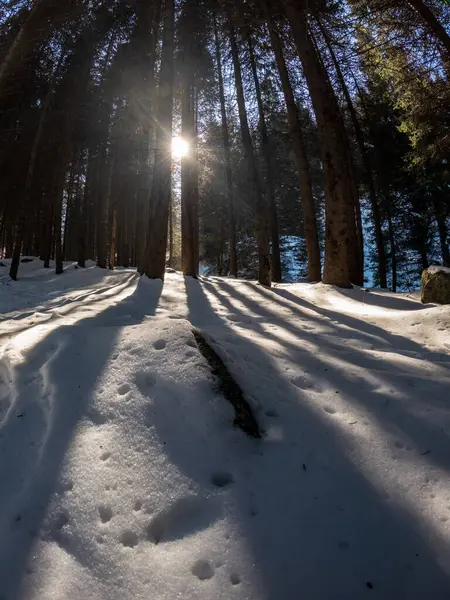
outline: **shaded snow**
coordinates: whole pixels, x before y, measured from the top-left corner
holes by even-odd
[[[450,594],[450,519],[449,433],[450,307],[422,306],[415,297],[371,290],[339,290],[320,284],[281,285],[269,291],[253,283],[219,278],[186,279],[171,273],[164,283],[139,278],[131,271],[70,270],[61,277],[40,270],[19,282],[0,285],[0,475],[0,593],[8,600],[98,600],[147,599],[293,599],[364,598],[370,594],[387,599],[447,599]],[[250,440],[232,427],[233,411],[217,390],[215,379],[195,343],[191,326],[197,327],[218,353],[244,391],[265,434],[263,441]]]

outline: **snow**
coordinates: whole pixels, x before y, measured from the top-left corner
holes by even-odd
[[[0,281],[0,572],[2,600],[219,599],[311,599],[380,597],[386,599],[447,599],[450,595],[450,484],[449,471],[450,307],[423,306],[415,296],[357,288],[343,291],[321,284],[282,284],[269,291],[253,282],[209,277],[197,281],[168,273],[165,283],[140,278],[132,270],[75,269],[73,265],[59,277],[34,265],[19,282]],[[232,426],[234,412],[219,392],[210,368],[196,346],[192,328],[197,328],[219,354],[245,394],[265,435],[254,441]]]
[[[450,274],[450,268],[438,265],[435,265],[428,267],[427,271],[433,274],[439,272],[443,272],[449,274]]]

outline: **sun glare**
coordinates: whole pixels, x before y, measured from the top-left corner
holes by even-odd
[[[178,136],[172,139],[172,153],[173,157],[177,158],[181,158],[187,155],[189,150],[187,142]]]

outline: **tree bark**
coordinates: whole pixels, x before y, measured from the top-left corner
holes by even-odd
[[[450,268],[450,252],[448,242],[448,230],[446,222],[446,217],[438,201],[433,201],[434,212],[438,229],[443,265]]]
[[[0,106],[6,98],[12,95],[21,83],[21,70],[24,69],[30,57],[41,45],[47,41],[58,22],[69,14],[77,4],[74,0],[37,0],[28,17],[20,29],[15,39],[0,66]]]
[[[164,279],[167,245],[169,212],[171,195],[172,145],[173,91],[174,69],[174,0],[166,0],[162,52],[158,95],[157,124],[155,150],[154,175],[152,185],[150,213],[149,233],[146,248],[145,272],[148,277]]]
[[[249,177],[253,195],[255,216],[257,246],[258,250],[259,272],[258,281],[263,285],[271,287],[270,245],[268,227],[267,208],[262,191],[248,123],[243,87],[241,67],[236,39],[236,35],[231,14],[228,9],[227,13],[229,33],[236,88],[241,133],[245,156],[245,160],[249,171]]]
[[[354,184],[348,158],[349,154],[346,150],[348,143],[343,127],[338,104],[330,83],[324,70],[309,33],[306,14],[294,0],[281,0],[285,13],[288,18],[307,82],[316,116],[324,164],[326,208],[326,238],[324,276],[324,283],[345,287],[351,287],[351,273],[349,257],[351,252],[358,252],[356,245],[356,235],[353,241],[354,217]]]
[[[364,142],[364,138],[357,114],[341,69],[328,33],[318,18],[316,20],[331,56],[337,75],[343,91],[352,121],[359,150],[368,185],[369,198],[371,206],[375,235],[375,240],[378,258],[378,274],[381,288],[387,288],[386,260],[381,219],[373,174],[369,159]]]
[[[390,243],[391,253],[391,259],[392,281],[392,291],[395,292],[397,291],[397,254],[395,236],[395,232],[392,217],[392,213],[390,204],[390,200],[388,196],[385,197],[386,204],[388,227],[388,234]]]
[[[53,93],[53,85],[54,77],[53,77],[48,90],[40,118],[38,128],[34,139],[29,161],[23,194],[21,199],[19,199],[19,216],[16,228],[12,258],[9,275],[13,280],[17,279],[18,270],[26,226],[26,210],[30,203],[33,181],[37,159],[38,152],[40,147],[45,129],[45,125],[50,106]],[[58,64],[55,74],[60,69]]]
[[[197,189],[195,179],[197,171],[195,167],[196,155],[195,113],[194,100],[194,88],[190,66],[185,63],[184,80],[182,86],[182,137],[189,147],[190,151],[181,159],[181,200],[182,222],[182,269],[185,276],[197,277],[198,271],[196,262],[195,239],[195,208],[196,201],[195,194]]]
[[[281,82],[286,105],[290,137],[299,177],[299,185],[302,201],[305,240],[307,248],[308,262],[308,281],[313,282],[321,280],[321,261],[314,200],[313,196],[309,163],[300,118],[283,52],[281,41],[273,18],[268,0],[262,0],[266,20]]]
[[[227,113],[226,112],[226,105],[224,88],[222,62],[216,15],[214,16],[215,49],[218,74],[222,135],[225,166],[225,177],[229,227],[229,273],[236,278],[238,275],[237,254],[236,241],[236,222],[234,200],[231,161],[231,155]]]
[[[282,281],[280,249],[277,208],[276,204],[272,172],[273,167],[270,154],[269,139],[260,84],[258,74],[252,38],[247,28],[246,33],[247,43],[249,51],[250,64],[254,82],[259,116],[259,126],[260,130],[262,151],[266,175],[266,190],[268,202],[270,229],[271,233],[272,255],[272,280],[278,283]]]

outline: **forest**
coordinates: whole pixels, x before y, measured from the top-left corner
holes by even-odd
[[[57,275],[63,272],[63,261],[77,261],[80,268],[91,258],[100,268],[133,267],[152,278],[163,278],[166,265],[192,276],[203,273],[258,279],[261,284],[304,279],[345,287],[365,284],[402,291],[417,288],[421,271],[431,264],[450,266],[449,236],[450,58],[450,7],[441,0],[98,0],[3,0],[0,15],[0,258],[11,258],[10,278],[20,278],[20,257],[39,256],[46,267],[55,259]]]
[[[450,600],[450,0],[0,0],[0,600]]]

